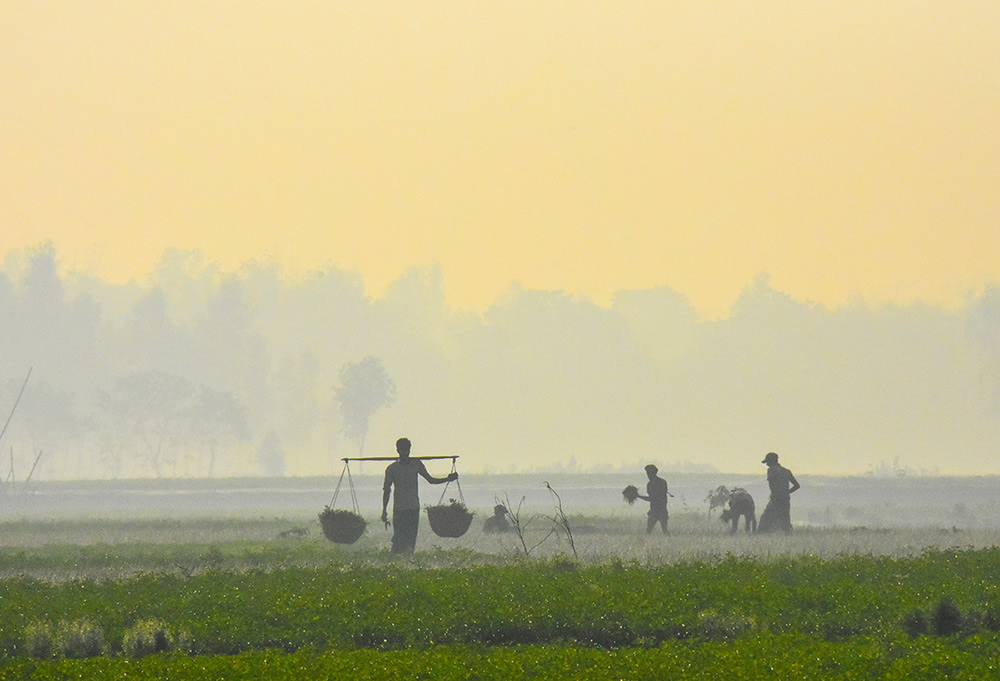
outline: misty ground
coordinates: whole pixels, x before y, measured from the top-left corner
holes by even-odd
[[[5,486],[0,494],[0,520],[23,518],[137,517],[236,516],[284,516],[317,513],[333,499],[337,486],[337,476],[284,478],[239,478],[187,480],[41,481]],[[797,525],[826,526],[1000,528],[1000,476],[962,477],[842,477],[798,476],[803,488],[793,496],[793,520]],[[543,484],[547,481],[560,496],[565,513],[631,518],[645,513],[641,501],[630,507],[622,499],[621,491],[629,483],[643,487],[645,479],[641,471],[634,475],[619,473],[463,475],[458,485],[421,486],[421,502],[426,505],[461,497],[471,509],[484,514],[499,500],[518,504],[522,499],[525,511],[550,512],[556,500]],[[671,512],[708,512],[707,493],[719,485],[743,486],[755,497],[758,515],[768,500],[765,476],[698,473],[669,475]],[[363,516],[377,516],[380,509],[382,476],[365,472],[352,476],[355,495]],[[335,507],[351,508],[350,481],[344,477]]]
[[[25,486],[7,484],[0,495],[0,522],[29,519],[117,519],[251,518],[255,517],[310,519],[332,500],[339,478],[325,476],[304,478],[240,478],[185,480],[37,481]],[[793,522],[800,527],[889,528],[1000,529],[1000,477],[799,477],[803,488],[793,496]],[[421,486],[421,501],[425,505],[460,497],[483,520],[497,501],[521,504],[524,513],[551,513],[557,500],[544,485],[547,481],[559,495],[567,516],[593,516],[622,521],[641,520],[646,509],[641,501],[629,507],[620,493],[627,484],[644,485],[642,472],[632,475],[613,473],[489,475],[463,475],[458,485]],[[707,493],[719,485],[746,487],[756,499],[758,516],[768,500],[765,477],[702,473],[669,475],[671,515],[708,514]],[[366,471],[344,478],[334,507],[352,508],[351,482],[362,515],[376,521],[381,505],[381,475]]]
[[[35,481],[26,488],[8,484],[0,498],[0,524],[41,521],[95,521],[217,520],[221,528],[239,521],[267,520],[274,528],[303,526],[315,530],[316,514],[334,499],[338,477],[304,478],[235,478],[204,480]],[[799,476],[803,488],[792,497],[792,521],[801,529],[895,529],[1000,530],[1000,477],[905,477],[891,478],[857,477],[841,478]],[[643,527],[645,507],[641,501],[630,507],[620,493],[627,484],[643,485],[643,476],[619,473],[541,474],[511,475],[464,475],[457,484],[421,486],[421,501],[425,505],[461,498],[477,515],[474,527],[481,525],[497,501],[521,507],[522,518],[535,514],[552,515],[559,500],[566,515],[574,519],[580,533],[595,532],[602,526]],[[708,515],[707,493],[720,484],[745,487],[755,496],[758,516],[767,502],[767,488],[763,476],[700,474],[670,475],[670,510],[676,533],[683,533],[682,517],[706,525],[696,531],[722,531],[721,523]],[[343,478],[334,507],[352,509],[352,490],[362,515],[374,526],[381,508],[381,475],[366,471]],[[10,533],[0,531],[0,546]],[[549,482],[559,499],[544,486]]]

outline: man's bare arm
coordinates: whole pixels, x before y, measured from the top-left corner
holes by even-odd
[[[432,476],[424,469],[423,469],[418,472],[425,480],[432,484],[440,484],[456,480],[458,479],[458,472],[453,472],[443,478],[439,478]]]

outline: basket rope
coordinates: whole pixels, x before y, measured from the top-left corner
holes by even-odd
[[[460,500],[463,505],[467,505],[466,504],[459,480],[456,478],[455,482],[458,490]],[[437,505],[441,505],[451,481],[448,481],[445,486]],[[451,473],[457,473],[456,461],[457,457],[451,457],[452,461]]]
[[[360,510],[353,481],[349,467],[349,461],[345,460],[344,468],[343,468],[332,498],[329,507],[334,508],[339,494],[345,473],[347,473],[349,489],[353,506],[353,512],[360,516]]]

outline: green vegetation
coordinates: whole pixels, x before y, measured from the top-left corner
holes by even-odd
[[[730,681],[756,681],[767,678],[801,681],[836,679],[895,681],[981,680],[995,677],[1000,643],[995,636],[976,636],[959,640],[923,639],[887,643],[871,636],[837,643],[796,635],[757,636],[728,643],[708,641],[670,642],[656,649],[625,648],[610,650],[556,646],[518,646],[494,648],[439,646],[425,650],[376,651],[372,650],[302,650],[292,653],[276,650],[248,652],[233,656],[203,656],[157,655],[135,660],[126,659],[56,660],[42,664],[34,660],[14,659],[0,666],[0,681],[48,681],[79,678],[101,681],[164,679],[190,680],[201,679],[296,681],[304,678],[349,679],[356,681],[408,681],[412,679],[506,681],[517,679],[552,681],[616,681],[623,678],[668,679],[726,679]]]
[[[7,657],[26,656],[41,648],[37,634],[48,625],[56,632],[54,649],[65,657],[89,657],[106,652],[134,657],[169,648],[173,630],[186,632],[193,654],[228,655],[272,649],[294,652],[305,649],[424,650],[438,645],[475,646],[551,645],[578,648],[653,648],[675,641],[724,641],[791,635],[830,642],[866,639],[899,642],[914,634],[906,623],[913,612],[928,610],[929,632],[944,635],[988,635],[1000,619],[1000,602],[995,575],[1000,574],[1000,549],[927,554],[913,558],[848,557],[834,561],[805,557],[765,563],[738,557],[655,567],[613,561],[603,564],[583,564],[565,559],[460,567],[422,568],[407,562],[386,565],[344,564],[337,570],[301,567],[228,571],[207,570],[197,575],[145,574],[114,580],[74,580],[53,584],[32,578],[3,579],[4,598],[0,603],[0,653]],[[152,629],[145,643],[137,642],[141,628]]]
[[[126,536],[159,536],[154,530],[190,536],[186,543],[97,543],[30,545],[17,536],[45,532],[36,525],[8,525],[7,541],[20,544],[0,549],[0,679],[121,678],[335,678],[350,670],[354,678],[467,678],[471,669],[482,679],[541,678],[763,678],[986,678],[995,674],[1000,645],[1000,547],[937,548],[932,542],[891,556],[857,548],[836,556],[834,542],[849,548],[859,532],[805,531],[772,539],[704,535],[688,538],[702,549],[677,553],[688,539],[612,535],[596,518],[569,518],[574,528],[592,528],[576,536],[581,559],[574,559],[565,540],[542,557],[525,557],[515,544],[500,546],[472,531],[466,544],[494,549],[443,548],[431,539],[411,558],[394,557],[369,534],[349,549],[326,541],[314,525],[306,535],[284,532],[295,523],[274,521],[263,530],[270,538],[249,538],[237,523],[214,535],[201,520],[184,528],[129,525]],[[118,533],[93,520],[77,526],[79,540]],[[867,534],[867,541],[902,541],[884,533]],[[822,547],[820,555],[794,549],[803,546]]]

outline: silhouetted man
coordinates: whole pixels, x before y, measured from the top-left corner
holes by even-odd
[[[647,534],[652,533],[654,527],[658,521],[664,535],[668,534],[668,518],[667,503],[669,494],[667,482],[657,475],[658,471],[656,465],[650,464],[644,467],[648,477],[647,488],[647,495],[637,495],[637,497],[650,503],[647,521]]]
[[[406,438],[400,438],[396,443],[398,459],[386,467],[383,489],[383,505],[381,517],[382,522],[387,522],[387,508],[391,492],[393,496],[393,533],[391,547],[393,553],[411,554],[414,552],[419,522],[420,504],[418,494],[418,474],[432,484],[439,484],[457,480],[459,473],[453,472],[443,479],[430,476],[421,460],[410,459],[411,442]]]
[[[790,470],[780,465],[778,455],[774,452],[769,452],[761,462],[768,465],[767,478],[771,496],[758,524],[758,532],[768,532],[780,530],[786,532],[792,532],[792,527],[790,517],[790,495],[801,487]]]

